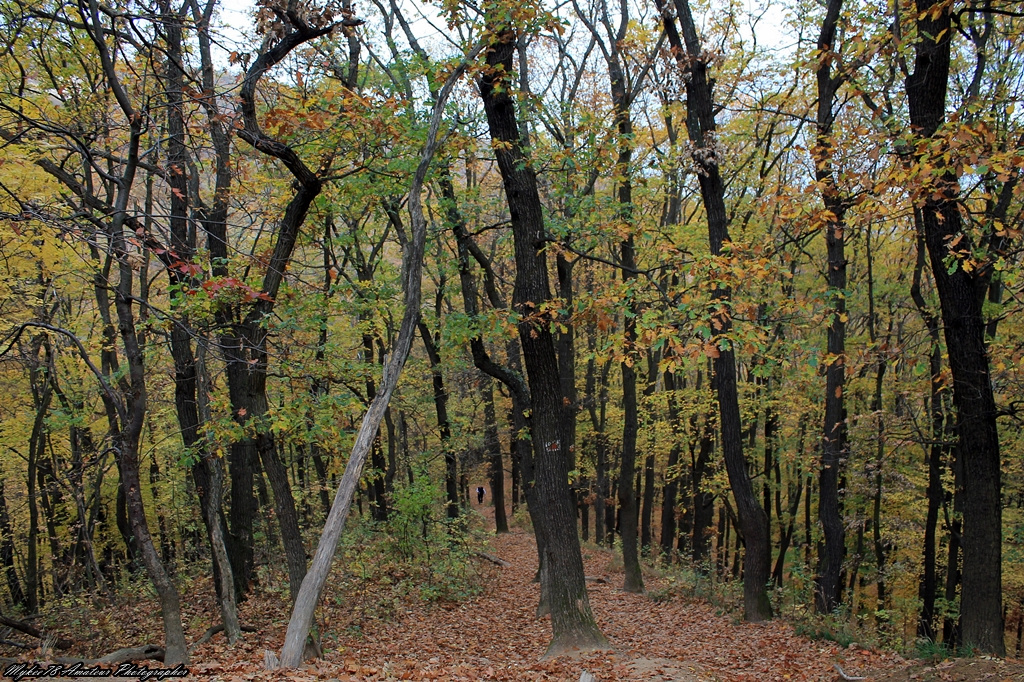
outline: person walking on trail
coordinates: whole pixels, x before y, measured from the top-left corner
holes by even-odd
[[[476,491],[477,493],[478,504],[482,504],[485,494],[485,490],[483,486],[478,486]]]

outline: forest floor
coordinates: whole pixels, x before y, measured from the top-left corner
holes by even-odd
[[[609,550],[586,548],[584,554],[591,605],[611,647],[608,651],[542,660],[550,634],[549,618],[534,618],[537,597],[535,544],[531,533],[518,529],[493,538],[488,552],[511,564],[505,568],[481,558],[477,567],[483,588],[479,595],[456,603],[431,603],[412,598],[395,604],[386,617],[371,617],[358,605],[367,603],[367,595],[350,597],[326,594],[317,620],[324,636],[323,657],[291,672],[264,671],[264,652],[279,650],[287,623],[286,590],[252,596],[241,607],[241,622],[259,627],[235,647],[228,647],[221,634],[192,650],[190,670],[192,680],[377,680],[579,680],[584,670],[599,680],[753,681],[862,679],[889,682],[909,680],[963,682],[1024,680],[1024,663],[975,658],[931,662],[909,661],[896,654],[854,644],[844,648],[825,640],[812,640],[796,634],[792,625],[778,620],[763,624],[748,624],[705,601],[679,593],[669,579],[651,572],[645,576],[647,596],[622,592],[622,569]],[[91,631],[89,645],[60,655],[98,656],[115,648],[161,642],[158,612],[151,600],[136,599],[91,615],[69,613],[61,632],[82,641],[83,630]],[[217,621],[214,597],[196,587],[183,596],[183,613],[191,642]],[[39,660],[37,653],[20,655],[21,660]]]

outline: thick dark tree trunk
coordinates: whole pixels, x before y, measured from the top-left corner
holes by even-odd
[[[1002,526],[1000,445],[985,336],[985,319],[982,306],[992,272],[990,266],[968,270],[960,265],[951,245],[962,232],[961,206],[958,200],[958,181],[951,170],[940,169],[923,190],[919,201],[926,242],[940,304],[952,379],[958,441],[957,454],[963,470],[963,576],[960,614],[963,642],[989,654],[1005,655],[1004,628],[1002,616]],[[927,139],[935,135],[944,122],[951,56],[951,41],[955,33],[950,8],[941,7],[936,0],[918,0],[915,5],[918,41],[915,45],[914,67],[906,82],[910,121],[915,133]],[[956,249],[972,249],[969,236]]]
[[[620,515],[620,530],[624,568],[624,591],[640,593],[644,588],[638,553],[638,507],[636,498],[639,492],[634,486],[639,425],[636,367],[641,359],[636,346],[636,325],[640,309],[632,294],[627,293],[623,322],[623,353],[625,358],[621,365],[623,396],[623,431],[618,495]],[[618,218],[629,232],[620,244],[620,257],[622,280],[627,289],[637,276],[631,173],[633,131],[626,80],[617,46],[612,46],[607,60],[615,120],[618,136],[617,145],[616,174],[618,178]],[[620,42],[625,36],[625,14],[622,18],[622,29],[616,37]]]
[[[268,431],[257,435],[257,448],[263,468],[273,491],[274,509],[280,526],[289,578],[290,593],[293,600],[297,597],[298,591],[306,572],[306,551],[299,525],[297,513],[286,466],[280,459],[273,437]]]
[[[722,452],[731,487],[737,506],[738,519],[746,549],[744,574],[744,618],[756,622],[772,618],[772,611],[766,587],[770,576],[770,532],[764,512],[755,496],[744,456],[734,348],[728,339],[732,328],[732,319],[728,309],[731,299],[731,288],[717,285],[712,293],[713,302],[722,310],[712,322],[713,333],[710,343],[719,351],[713,362],[717,386]],[[683,34],[681,38],[663,0],[655,0],[663,16],[666,34],[682,69],[686,70],[687,114],[688,135],[693,145],[692,158],[697,166],[700,188],[708,224],[709,242],[713,256],[721,255],[725,244],[730,241],[725,203],[725,187],[720,173],[711,81],[708,74],[709,56],[701,45],[687,0],[675,0],[676,14]]]
[[[449,519],[459,518],[459,485],[456,455],[451,446],[451,433],[447,410],[447,394],[444,384],[439,351],[439,339],[435,339],[426,324],[420,320],[418,327],[430,364],[435,409],[445,464],[446,513]],[[440,314],[440,298],[435,311]],[[443,290],[443,282],[439,290]]]
[[[313,28],[301,20],[291,26],[286,38],[265,47],[247,69],[239,90],[238,105],[242,125],[235,129],[237,136],[258,151],[280,162],[293,176],[296,189],[279,220],[272,252],[267,261],[259,293],[255,301],[236,311],[238,317],[224,325],[228,330],[222,339],[233,419],[257,434],[233,444],[230,457],[232,485],[231,538],[229,546],[236,583],[244,590],[252,576],[252,532],[255,509],[252,487],[257,461],[261,461],[274,493],[274,504],[284,545],[292,596],[296,596],[306,569],[306,556],[286,468],[280,459],[265,418],[268,413],[266,386],[268,370],[268,337],[262,321],[271,314],[308,210],[322,189],[322,182],[291,147],[267,136],[260,127],[256,105],[258,84],[264,75],[299,45],[327,34],[332,28]],[[211,257],[225,250],[226,236],[220,220],[211,220]]]
[[[540,308],[551,296],[546,259],[543,215],[535,174],[522,151],[514,104],[505,77],[512,72],[515,37],[509,30],[498,30],[487,58],[488,69],[480,79],[480,90],[511,216],[516,258],[516,277],[514,305],[521,316],[519,335],[529,382],[535,485],[538,506],[531,505],[531,513],[544,515],[545,547],[541,567],[546,572],[551,608],[553,637],[548,652],[553,655],[572,649],[590,649],[606,646],[606,640],[598,629],[591,610],[584,580],[582,559],[568,483],[568,421],[575,418],[565,406],[553,336]]]
[[[636,333],[636,316],[632,304],[625,317],[623,345],[630,358],[621,363],[623,395],[623,431],[618,493],[620,516],[620,530],[624,568],[624,591],[638,593],[644,591],[644,587],[638,552],[638,513],[634,480],[636,474],[637,438],[639,427],[638,403],[636,386],[637,380],[635,366],[639,359],[634,348]],[[623,271],[623,279],[627,282],[635,278],[636,265],[633,239],[632,234],[620,244],[620,254]],[[619,192],[620,203],[626,205],[631,204],[631,191],[628,182],[623,182]],[[620,147],[619,164],[629,160],[629,148],[625,146],[625,151]],[[620,136],[631,130],[627,116],[625,124],[620,121],[619,128]]]
[[[237,598],[241,599],[247,594],[254,575],[254,554],[255,546],[254,531],[257,509],[257,502],[254,494],[255,470],[258,459],[252,440],[244,439],[231,444],[228,456],[230,482],[229,533],[226,539]],[[229,370],[229,386],[231,373]]]
[[[821,186],[826,215],[824,226],[827,257],[827,276],[829,311],[827,337],[827,360],[825,364],[825,412],[821,446],[821,468],[819,474],[819,519],[825,540],[820,547],[817,575],[815,581],[815,606],[818,613],[830,613],[842,603],[842,569],[845,556],[845,526],[843,522],[839,483],[848,453],[845,413],[846,361],[845,353],[847,264],[845,250],[847,227],[845,223],[846,203],[835,180],[832,159],[833,108],[841,77],[832,75],[833,55],[837,54],[836,29],[843,0],[829,0],[817,44],[821,57],[816,73],[818,94],[816,125],[817,142],[814,152],[816,178]]]
[[[623,362],[621,366],[623,390],[624,421],[622,443],[621,463],[619,472],[618,501],[620,520],[619,532],[621,537],[625,579],[623,589],[628,592],[643,592],[644,589],[638,554],[638,516],[634,486],[638,416],[636,386],[636,374],[631,362]]]
[[[252,578],[253,564],[253,528],[256,517],[256,500],[253,494],[253,485],[259,473],[257,466],[261,462],[272,489],[274,509],[280,529],[293,598],[305,573],[306,556],[286,468],[279,458],[272,434],[261,424],[253,437],[244,437],[232,444],[229,458],[231,477],[231,533],[228,545],[237,588],[244,594]],[[260,425],[268,413],[266,397],[267,358],[266,337],[258,322],[247,321],[234,327],[239,334],[228,342],[222,338],[222,347],[227,355],[227,373],[230,399],[234,419],[243,425],[253,421]]]
[[[495,510],[495,525],[497,533],[505,533],[509,532],[505,503],[504,481],[505,475],[493,394],[493,386],[490,380],[486,380],[482,389],[484,404],[485,432],[485,439],[488,456],[491,493],[491,500]]]

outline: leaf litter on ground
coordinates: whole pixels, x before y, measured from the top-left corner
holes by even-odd
[[[221,635],[195,648],[189,668],[194,678],[213,681],[262,680],[388,681],[393,680],[480,680],[538,682],[579,679],[584,670],[600,681],[631,680],[801,682],[842,680],[839,669],[847,676],[882,682],[925,681],[1024,680],[1024,665],[1016,662],[969,659],[940,663],[911,663],[896,654],[853,645],[845,649],[835,643],[797,635],[792,626],[780,620],[760,624],[742,623],[703,600],[684,596],[654,600],[648,595],[670,593],[671,583],[655,574],[645,575],[647,595],[622,592],[623,571],[609,550],[588,547],[584,552],[589,595],[599,625],[611,644],[608,650],[543,660],[550,633],[549,618],[535,618],[538,585],[533,581],[538,561],[533,535],[518,528],[493,538],[489,552],[511,563],[503,568],[483,559],[477,567],[484,588],[479,595],[459,602],[428,602],[410,597],[388,609],[384,617],[373,617],[373,609],[333,593],[329,580],[318,617],[324,656],[292,671],[265,671],[264,651],[277,651],[283,641],[289,615],[286,592],[264,589],[241,605],[241,622],[260,628],[229,648]],[[71,655],[94,656],[123,646],[161,641],[162,632],[155,599],[135,599],[92,618],[105,625]],[[209,580],[189,590],[182,610],[191,642],[219,619]],[[359,595],[372,603],[373,584]],[[492,521],[492,509],[481,506],[486,521]],[[82,632],[62,631],[82,643]]]

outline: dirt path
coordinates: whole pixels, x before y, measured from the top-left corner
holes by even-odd
[[[868,669],[886,670],[905,664],[900,658],[859,649],[841,650],[830,642],[814,642],[794,635],[791,626],[778,622],[761,625],[736,624],[731,616],[717,615],[714,607],[703,602],[679,597],[656,601],[645,595],[628,594],[621,591],[622,575],[608,550],[590,548],[584,551],[590,598],[600,626],[612,645],[610,651],[541,662],[550,636],[550,620],[534,618],[538,591],[533,579],[537,561],[533,536],[521,528],[494,538],[491,552],[511,564],[500,568],[481,559],[479,569],[486,575],[483,595],[459,604],[408,604],[388,622],[371,622],[357,632],[332,632],[338,640],[326,643],[323,660],[291,675],[294,679],[350,680],[579,680],[582,671],[588,671],[599,680],[677,680],[685,682],[720,680],[838,680],[837,662],[848,675],[861,675]],[[666,593],[667,583],[650,574],[646,578],[649,594]],[[233,667],[249,679],[264,676],[252,664]],[[249,660],[261,660],[260,642],[249,637],[245,646],[252,649]],[[235,679],[226,668],[220,667],[204,670],[220,679]],[[265,647],[275,648],[284,632],[266,634]]]
[[[475,563],[485,588],[480,596],[458,603],[427,603],[411,599],[396,604],[387,618],[352,618],[359,599],[376,604],[375,586],[368,584],[362,594],[327,589],[318,618],[324,638],[324,657],[295,671],[270,672],[263,669],[264,652],[280,648],[288,618],[286,592],[255,595],[242,605],[242,622],[261,625],[260,633],[247,634],[243,642],[229,649],[220,636],[193,651],[190,679],[226,681],[257,680],[498,680],[517,681],[564,680],[577,682],[584,670],[603,682],[615,680],[675,680],[680,682],[805,680],[840,681],[837,665],[849,676],[863,676],[877,682],[922,681],[1024,680],[1024,665],[975,658],[911,666],[899,656],[857,648],[841,649],[832,643],[795,636],[792,627],[779,621],[758,625],[739,623],[734,615],[723,615],[706,602],[678,595],[681,590],[653,574],[645,574],[648,595],[625,594],[620,588],[624,575],[608,550],[589,548],[583,551],[590,597],[599,625],[612,645],[608,651],[541,662],[550,637],[549,619],[533,617],[539,590],[533,581],[537,560],[533,535],[520,528],[511,533],[494,537],[489,551],[510,564],[502,568],[482,559]],[[109,638],[116,642],[161,640],[150,601],[140,600],[109,616]],[[217,612],[209,590],[200,589],[186,596],[184,618],[193,641]],[[493,524],[491,507],[473,507]],[[150,632],[133,632],[130,623]]]

